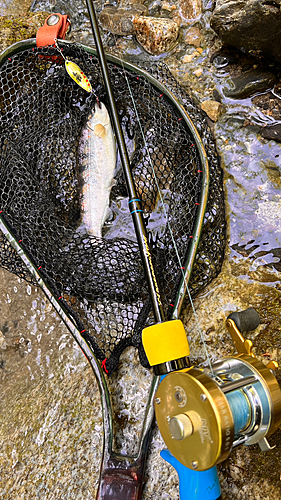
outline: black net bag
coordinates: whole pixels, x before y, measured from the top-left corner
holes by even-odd
[[[128,208],[128,196],[118,153],[110,199],[110,216],[102,228],[102,237],[95,237],[79,230],[81,219],[81,198],[79,177],[81,169],[80,143],[82,134],[97,98],[109,108],[97,57],[93,51],[77,44],[59,42],[64,56],[78,65],[89,79],[94,90],[91,94],[87,93],[70,78],[65,69],[64,59],[54,47],[38,48],[29,46],[2,58],[0,73],[0,214],[25,252],[40,271],[53,293],[73,317],[108,374],[117,369],[119,356],[125,348],[132,345],[138,348],[142,365],[149,366],[141,345],[141,331],[152,319],[149,296],[139,251]],[[156,81],[162,82],[184,108],[196,126],[208,159],[210,174],[208,202],[196,258],[189,284],[192,298],[219,273],[223,259],[226,237],[222,172],[214,143],[203,114],[178,84],[163,64],[153,64],[148,71],[130,65],[122,66],[117,59],[111,58],[108,65],[119,117],[129,152],[131,168],[139,198],[142,203],[149,241],[167,319],[171,318],[182,274],[181,263],[187,259],[202,198],[202,155],[191,131],[179,110],[165,93],[160,92]],[[33,278],[12,246],[0,235],[0,266],[32,282]]]

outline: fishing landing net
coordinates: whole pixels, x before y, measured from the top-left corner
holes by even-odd
[[[95,96],[84,91],[66,73],[63,59],[54,47],[27,49],[10,56],[0,68],[0,204],[1,214],[28,255],[38,268],[55,296],[61,300],[109,374],[116,369],[120,355],[127,346],[138,347],[141,363],[145,366],[149,366],[141,344],[141,329],[152,321],[150,302],[139,251],[130,220],[126,187],[118,154],[115,175],[116,184],[111,191],[111,219],[104,225],[102,238],[81,234],[77,229],[80,223],[79,147],[80,137],[95,103]],[[170,102],[148,79],[113,63],[108,63],[109,71],[119,116],[129,153],[131,167],[138,195],[142,202],[153,257],[167,320],[172,316],[173,302],[181,277],[181,271],[167,221],[167,217],[175,240],[181,261],[185,260],[192,236],[201,187],[200,157],[190,131]],[[223,259],[226,236],[222,174],[213,139],[201,112],[177,83],[162,63],[149,65],[149,72],[179,97],[196,125],[208,156],[210,172],[210,191],[201,239],[189,286],[193,297],[219,273]],[[62,44],[64,56],[79,65],[88,77],[99,100],[108,105],[97,57],[77,44]],[[0,265],[25,280],[33,281],[17,253],[1,233],[0,240]],[[155,180],[127,84],[125,73],[129,82],[159,186],[164,200],[167,216],[163,213]]]

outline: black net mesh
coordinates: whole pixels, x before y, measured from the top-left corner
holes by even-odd
[[[110,374],[117,367],[119,356],[125,347],[133,345],[139,348],[141,362],[146,366],[147,362],[141,346],[140,333],[145,324],[150,321],[151,311],[145,278],[128,208],[127,193],[118,154],[115,175],[116,184],[111,191],[111,216],[102,229],[102,239],[82,233],[78,229],[81,220],[80,205],[79,170],[80,166],[79,146],[81,134],[94,107],[96,98],[107,105],[107,99],[97,58],[77,44],[63,44],[64,56],[78,64],[90,80],[95,94],[88,94],[72,80],[66,72],[63,59],[55,48],[28,49],[9,57],[0,69],[0,120],[1,140],[0,186],[2,215],[26,252],[40,270],[52,289],[73,316],[100,360],[107,358],[106,369]],[[163,197],[167,215],[180,257],[183,262],[191,240],[201,188],[201,166],[198,151],[193,138],[184,121],[165,96],[143,76],[109,62],[109,70],[119,115],[129,153],[131,167],[138,195],[143,203],[144,215],[167,318],[171,317],[173,300],[176,294],[181,272],[165,214],[159,202],[158,183]],[[225,227],[222,174],[213,139],[201,112],[179,86],[163,64],[157,64],[148,69],[180,98],[197,127],[208,155],[210,170],[210,193],[199,250],[190,283],[192,297],[218,274],[222,263],[226,236]],[[0,263],[2,267],[32,282],[15,250],[0,236]],[[126,78],[128,79],[138,112],[156,176],[156,182],[130,95]]]

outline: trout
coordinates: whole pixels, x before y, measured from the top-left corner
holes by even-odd
[[[85,230],[89,234],[101,238],[103,225],[110,212],[109,205],[110,192],[114,183],[113,179],[116,161],[116,147],[115,140],[108,112],[104,104],[100,103],[95,105],[94,113],[90,115],[86,126],[82,132],[81,139],[80,151],[82,158],[80,175],[81,181],[81,209],[82,221],[79,230]]]

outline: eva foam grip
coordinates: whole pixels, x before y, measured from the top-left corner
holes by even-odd
[[[149,362],[151,366],[159,365],[159,364],[189,356],[190,353],[187,338],[183,324],[180,320],[173,320],[160,323],[157,323],[144,329],[142,333],[142,340],[144,349]]]
[[[253,307],[250,307],[245,310],[240,312],[235,312],[230,314],[227,319],[230,319],[234,321],[238,329],[241,333],[248,331],[251,331],[255,329],[259,326],[260,322],[260,317],[258,313]]]

